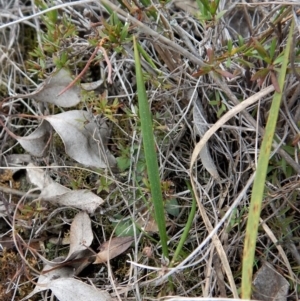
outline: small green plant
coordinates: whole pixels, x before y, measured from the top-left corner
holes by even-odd
[[[103,19],[103,29],[98,29],[99,36],[104,39],[106,39],[109,47],[113,48],[116,52],[121,53],[124,51],[123,46],[124,43],[127,43],[132,40],[132,39],[129,33],[129,23],[125,23],[125,24],[118,18],[117,14],[113,12],[110,17],[110,22],[105,22],[107,21]],[[96,44],[98,43],[98,40],[95,40]]]
[[[257,80],[258,84],[261,86],[265,80],[267,76],[270,76],[271,82],[278,93],[280,92],[280,90],[276,74],[278,69],[282,63],[283,59],[284,52],[282,52],[277,56],[275,56],[277,47],[277,39],[273,38],[269,47],[269,51],[267,51],[263,45],[256,39],[252,37],[252,43],[255,51],[248,51],[243,55],[247,56],[256,57],[268,65],[264,68],[263,68],[258,71],[252,76],[251,80]]]
[[[32,220],[42,218],[40,219],[44,219],[47,214],[47,208],[43,207],[41,204],[41,202],[32,202],[34,203],[26,204],[22,204],[18,206],[19,211],[17,215],[17,218],[21,220],[26,221],[30,224],[32,223]]]
[[[109,193],[110,191],[110,185],[114,184],[113,183],[113,181],[106,178],[107,177],[101,176],[98,182],[99,187],[98,185],[97,194],[98,194],[103,191]]]
[[[121,154],[117,159],[118,168],[119,168],[121,172],[123,172],[129,168],[131,164],[131,154],[130,147],[125,147],[121,145],[123,144],[119,144],[119,149]]]
[[[217,12],[219,6],[220,0],[215,0],[211,1],[207,0],[196,0],[200,12],[199,17],[200,21],[204,22],[204,25],[207,21],[211,22],[211,21],[215,22],[221,18],[224,15],[226,11],[222,11],[218,13]]]
[[[226,111],[226,107],[225,104],[221,101],[219,92],[217,91],[215,91],[216,100],[213,100],[209,101],[209,104],[216,107],[217,109],[217,116],[218,118],[223,115],[223,113],[227,112]]]
[[[206,66],[201,67],[198,71],[193,74],[194,77],[198,77],[202,76],[211,72],[213,72],[224,77],[233,78],[234,78],[234,75],[231,73],[227,71],[222,69],[219,67],[220,63],[220,60],[216,57],[213,49],[209,48],[207,51],[208,60]]]
[[[73,48],[63,47],[63,43],[66,43],[67,40],[77,35],[76,27],[70,18],[65,14],[59,16],[57,9],[49,12],[42,16],[42,21],[45,27],[45,29],[40,32],[42,44],[42,49],[38,46],[31,52],[29,54],[32,58],[27,62],[28,70],[34,74],[38,74],[39,78],[43,76],[46,68],[47,68],[47,59],[51,58],[56,67],[60,69],[70,63],[70,54]],[[35,3],[40,10],[44,10],[48,8],[48,5],[42,0],[36,0]]]
[[[115,116],[120,108],[122,107],[122,104],[120,104],[117,98],[115,98],[112,104],[109,104],[107,99],[103,98],[99,98],[101,99],[96,99],[88,104],[92,106],[92,107],[95,112],[95,113],[103,115],[105,117],[111,121],[115,123],[118,123],[118,119]]]

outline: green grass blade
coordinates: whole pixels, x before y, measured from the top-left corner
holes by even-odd
[[[137,44],[135,37],[133,38],[134,44],[134,52],[136,72],[137,88],[139,111],[141,122],[141,128],[146,162],[151,191],[152,198],[154,206],[155,219],[158,226],[162,248],[163,254],[168,259],[168,252],[167,239],[166,226],[162,193],[159,173],[156,150],[155,148],[154,137],[151,114],[146,93],[145,86],[143,79],[142,71],[138,49]]]
[[[148,54],[138,42],[137,43],[137,47],[139,52],[143,57],[150,65],[154,70],[157,70],[157,67],[150,56]]]
[[[191,192],[193,201],[192,204],[191,210],[189,215],[188,220],[185,226],[184,230],[177,247],[174,253],[174,255],[171,261],[170,267],[173,267],[177,259],[177,258],[182,250],[183,246],[189,235],[189,232],[191,228],[195,216],[196,210],[196,199],[192,188],[190,183],[188,182],[187,184],[189,189]]]
[[[293,19],[291,25],[283,60],[282,65],[278,80],[281,93],[275,92],[272,103],[262,143],[258,161],[256,174],[253,186],[247,224],[243,256],[242,285],[242,299],[250,299],[251,293],[253,266],[258,228],[262,202],[264,194],[265,182],[271,149],[276,126],[283,90],[286,72],[289,59],[289,56],[292,43],[292,36],[294,29],[294,22]]]

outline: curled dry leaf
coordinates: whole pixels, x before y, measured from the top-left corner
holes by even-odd
[[[103,199],[88,190],[75,190],[73,191],[67,188],[52,180],[43,169],[34,168],[32,167],[36,167],[32,164],[28,164],[27,173],[28,180],[34,185],[41,189],[41,193],[39,197],[45,201],[54,203],[65,206],[73,207],[82,210],[86,211],[91,214],[104,202]]]
[[[57,267],[64,263],[65,263],[74,259],[83,259],[81,263],[85,263],[88,259],[87,256],[91,256],[90,252],[87,252],[88,247],[90,246],[93,240],[93,234],[91,226],[91,220],[86,212],[79,212],[75,217],[71,225],[70,234],[70,249],[67,258],[61,258],[61,261],[57,260],[53,261],[48,260],[41,255],[37,253],[40,259],[46,264],[52,267]],[[72,268],[77,268],[80,266],[76,265]],[[72,265],[72,261],[68,265]]]
[[[44,156],[48,148],[52,135],[52,126],[61,138],[65,146],[66,153],[72,158],[83,165],[99,168],[114,167],[116,166],[116,158],[111,154],[107,148],[107,144],[109,133],[108,126],[104,121],[98,126],[88,112],[80,110],[74,110],[51,116],[45,116],[44,119],[45,119],[37,129],[27,137],[15,137],[24,149],[34,156]]]
[[[96,255],[96,259],[94,263],[94,264],[98,264],[106,262],[112,259],[121,254],[128,249],[134,240],[134,238],[130,236],[126,237],[115,237],[108,241],[104,243],[100,246],[100,252]]]
[[[20,301],[26,300],[30,298],[37,293],[42,291],[47,290],[50,283],[53,279],[57,279],[69,277],[72,277],[74,273],[73,268],[64,266],[65,267],[59,267],[54,269],[49,265],[45,265],[38,279],[37,284],[32,292]],[[63,260],[60,258],[58,258],[58,262],[59,261]]]
[[[63,202],[63,197],[61,196],[71,191],[69,188],[65,187],[58,183],[52,180],[52,182],[47,185],[44,186],[41,192],[40,196],[43,200],[55,203],[62,205],[66,205]],[[72,206],[72,204],[67,204],[70,206]]]
[[[49,287],[58,300],[63,301],[77,301],[81,300],[96,301],[111,301],[112,299],[107,292],[103,290],[99,290],[93,286],[87,284],[78,280],[71,278],[61,278],[53,281],[49,285]]]
[[[36,186],[40,189],[42,190],[45,186],[46,187],[52,183],[53,183],[53,181],[50,176],[46,173],[44,169],[40,168],[37,166],[31,163],[29,163],[26,168],[27,180],[32,184]]]
[[[192,89],[188,92],[189,99],[190,98],[194,95],[193,100],[194,105],[193,112],[193,116],[195,128],[195,132],[201,137],[203,137],[203,136],[207,130],[207,128],[206,123],[207,125],[206,119],[204,114],[204,110],[200,100],[197,92]],[[202,149],[199,154],[201,159],[201,161],[204,167],[211,175],[214,179],[219,180],[220,178],[219,174],[211,156],[207,143]]]
[[[112,299],[109,294],[105,291],[99,290],[92,286],[84,283],[78,280],[72,278],[74,270],[72,267],[59,267],[53,268],[47,264],[43,270],[39,278],[36,286],[34,290],[24,298],[21,301],[27,300],[37,293],[45,290],[50,289],[59,301],[76,301],[80,300],[97,301],[111,301]]]
[[[66,69],[62,69],[57,72],[56,70],[49,78],[48,77],[45,81],[38,89],[37,91],[33,93],[31,97],[37,101],[50,103],[62,107],[69,107],[77,105],[80,101],[80,87],[77,85],[75,85],[69,89],[64,93],[62,95],[58,96],[59,93],[73,81],[69,73]]]
[[[95,211],[100,205],[104,203],[104,200],[88,190],[78,190],[74,191],[70,190],[62,192],[67,188],[57,183],[53,183],[44,189],[40,195],[40,196],[44,201],[48,201],[52,203],[57,203],[57,204],[76,208],[82,210],[84,210],[91,214],[95,212]],[[62,193],[56,190],[56,195],[53,195],[53,187],[61,189]]]
[[[25,150],[31,154],[31,155],[39,157],[43,157],[48,149],[51,138],[51,134],[52,128],[50,124],[46,121],[44,120],[36,130],[29,135],[25,137],[21,137],[17,136],[17,140]]]
[[[79,212],[75,217],[71,225],[70,234],[70,248],[69,253],[66,259],[66,260],[70,260],[70,259],[75,257],[82,251],[86,250],[91,244],[93,240],[93,234],[91,225],[91,221],[87,213],[85,212]]]
[[[88,83],[81,83],[82,90],[83,89],[87,91],[90,91],[95,90],[101,86],[104,82],[103,80],[99,80],[94,82]]]
[[[80,110],[74,110],[59,114],[45,117],[46,120],[50,123],[61,138],[65,146],[66,153],[76,161],[87,166],[90,166],[98,168],[105,168],[108,166],[112,167],[116,165],[116,160],[106,147],[109,132],[106,124],[104,121],[100,126],[100,131],[98,126],[94,121],[88,112]]]

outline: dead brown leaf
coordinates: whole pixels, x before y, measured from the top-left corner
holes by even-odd
[[[121,254],[128,249],[134,240],[134,238],[130,236],[126,237],[115,237],[110,240],[103,243],[100,247],[100,252],[96,255],[96,259],[94,263],[94,264],[98,264],[106,262],[111,259],[112,259]]]

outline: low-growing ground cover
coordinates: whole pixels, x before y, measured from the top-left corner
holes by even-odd
[[[0,245],[0,300],[51,300],[104,300],[117,298],[121,300],[181,300],[218,298],[272,300],[276,298],[298,300],[299,288],[299,136],[300,113],[299,104],[299,61],[300,7],[296,2],[216,1],[201,0],[193,1],[90,1],[1,1],[0,17],[0,96]]]

